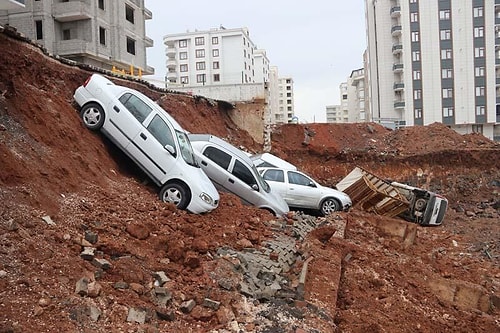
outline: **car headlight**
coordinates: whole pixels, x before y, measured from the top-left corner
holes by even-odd
[[[213,200],[211,196],[206,193],[203,192],[200,194],[200,198],[205,202],[211,205],[213,205]]]

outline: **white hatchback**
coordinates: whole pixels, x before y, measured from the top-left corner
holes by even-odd
[[[285,200],[290,208],[307,209],[317,210],[323,215],[328,215],[336,211],[346,211],[352,206],[352,202],[349,196],[345,193],[332,188],[322,186],[310,177],[299,171],[291,169],[275,168],[258,168],[264,179],[268,182],[272,189],[281,195]]]
[[[98,74],[92,74],[83,85],[77,88],[74,94],[74,99],[81,108],[80,115],[84,124],[88,129],[96,131],[100,130],[109,138],[125,153],[161,188],[159,194],[161,201],[174,203],[179,209],[186,209],[193,213],[201,213],[211,211],[218,206],[219,194],[210,180],[196,162],[191,144],[185,130],[164,110],[156,103],[138,91],[122,86],[116,85],[108,79]]]

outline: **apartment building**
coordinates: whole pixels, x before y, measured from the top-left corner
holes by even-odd
[[[436,122],[446,124],[460,133],[479,132],[490,138],[500,139],[500,0],[366,0],[366,17],[368,40],[368,55],[365,67],[369,73],[369,94],[370,108],[374,121],[392,123],[395,127],[411,125],[426,125]]]
[[[221,27],[208,30],[171,34],[164,36],[164,44],[166,45],[167,65],[166,83],[168,87],[193,87],[207,85],[211,86],[216,85],[261,83],[269,81],[269,61],[264,51],[258,49],[251,39],[247,28],[228,29]]]
[[[329,105],[327,106],[326,107],[326,122],[329,123],[341,123],[342,121],[342,117],[341,106],[339,105]]]
[[[278,82],[278,114],[282,115],[282,119],[287,123],[291,123],[295,115],[294,100],[294,87],[293,78],[289,77],[279,77]]]
[[[152,13],[144,6],[144,0],[25,0],[25,8],[0,10],[0,24],[8,24],[46,48],[49,52],[69,59],[107,69],[117,68],[129,72],[132,66],[136,75],[139,70],[144,74],[153,74],[155,69],[147,65],[146,56],[146,48],[153,46],[153,40],[145,35],[145,20],[152,18]]]

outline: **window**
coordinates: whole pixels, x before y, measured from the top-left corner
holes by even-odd
[[[63,35],[62,39],[65,40],[70,40],[71,38],[71,30],[69,29],[63,29],[62,33]]]
[[[476,106],[476,115],[485,115],[485,106],[483,105],[479,106]]]
[[[483,17],[484,15],[484,11],[483,7],[474,7],[473,10],[473,16],[476,17]]]
[[[160,144],[164,147],[168,145],[172,146],[175,151],[175,143],[173,135],[170,129],[167,124],[159,115],[155,115],[153,119],[147,128],[152,135],[157,139]]]
[[[214,74],[213,77],[213,81],[216,82],[220,82],[220,74]]]
[[[43,39],[43,27],[42,20],[37,20],[35,21],[36,39],[39,40]]]
[[[201,83],[205,84],[206,80],[206,75],[204,74],[199,74],[196,76],[197,82],[197,83]]]
[[[410,15],[410,22],[418,22],[418,12],[411,12]]]
[[[125,5],[125,14],[126,20],[133,24],[134,24],[134,9],[128,5]]]
[[[126,38],[127,48],[127,52],[131,54],[135,55],[135,40],[129,37]]]
[[[412,54],[412,60],[415,61],[420,61],[420,51],[413,51]]]
[[[103,10],[105,9],[104,4],[104,0],[98,0],[98,8],[102,10]]]
[[[179,40],[179,47],[182,48],[187,47],[187,40],[185,39],[181,40]]]
[[[414,42],[418,42],[419,40],[419,32],[417,31],[412,31],[411,34],[411,41]]]
[[[205,62],[197,62],[196,65],[196,70],[205,70]]]
[[[474,37],[478,38],[483,37],[484,37],[484,27],[482,26],[478,26],[480,27],[475,27],[474,30]]]
[[[131,114],[141,123],[145,120],[152,110],[148,105],[136,96],[130,93],[124,93],[119,99],[120,101]]]
[[[484,47],[476,47],[474,50],[474,54],[475,58],[479,58],[484,57],[484,51],[485,51]]]
[[[186,60],[188,57],[188,53],[186,52],[180,52],[179,55],[179,59],[182,60]]]
[[[475,67],[475,76],[477,77],[481,77],[485,76],[485,67],[483,66],[478,66],[480,67]]]
[[[99,43],[102,45],[106,45],[106,32],[105,28],[101,27],[99,27]]]
[[[220,68],[219,63],[218,61],[214,61],[213,64],[213,69],[219,69]]]
[[[215,44],[213,45],[218,44],[219,44],[219,40],[218,37],[212,37],[212,44]]]
[[[247,184],[251,187],[257,184],[256,180],[252,173],[243,163],[238,160],[236,160],[232,171],[232,174]]]
[[[445,88],[443,89],[442,90],[442,98],[453,98],[453,88]]]
[[[212,56],[214,57],[218,57],[219,55],[219,50],[217,49],[213,49],[212,52]]]
[[[203,49],[197,49],[195,52],[196,59],[197,58],[201,58],[205,57],[205,50]]]
[[[475,95],[476,97],[480,97],[485,96],[485,87],[483,86],[477,86],[475,89]]]
[[[283,170],[269,169],[271,170],[268,170],[264,173],[263,178],[268,181],[284,182],[284,174]]]
[[[475,125],[472,125],[472,131],[475,133],[483,134],[483,125],[479,124]]]
[[[417,89],[413,91],[414,95],[414,100],[418,100],[422,99],[422,91],[421,89]]]
[[[453,77],[453,70],[451,69],[442,69],[442,79],[449,79]]]
[[[444,107],[443,110],[443,117],[453,117],[454,108],[452,107]]]
[[[180,79],[180,83],[183,84],[187,84],[189,83],[188,76],[181,76]]]
[[[443,60],[448,59],[452,59],[452,49],[442,49],[441,52],[441,59]]]
[[[204,45],[204,37],[196,37],[195,40],[195,45],[199,46],[200,45]]]
[[[214,162],[222,168],[227,170],[231,161],[231,155],[228,154],[214,147],[207,147],[203,153],[203,155],[210,159],[210,160]]]
[[[413,73],[413,80],[420,80],[421,78],[421,71],[419,70],[414,70]]]
[[[440,30],[440,39],[443,40],[450,40],[451,38],[451,30],[447,29],[443,30]]]
[[[440,10],[439,13],[439,19],[442,20],[449,20],[450,18],[450,10],[448,9],[444,10]]]
[[[422,117],[422,109],[418,108],[417,107],[414,111],[415,118],[417,119],[421,119]]]
[[[417,0],[410,0],[410,3],[416,3],[419,1]]]
[[[186,64],[181,64],[180,67],[180,72],[187,72],[188,70],[188,65]]]
[[[288,173],[288,180],[290,184],[293,184],[307,186],[311,186],[312,180],[305,176],[296,172],[290,171]]]

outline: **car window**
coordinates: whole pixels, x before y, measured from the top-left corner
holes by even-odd
[[[312,181],[307,177],[301,174],[291,171],[289,171],[288,174],[288,179],[289,183],[298,185],[309,186]]]
[[[142,123],[145,120],[152,110],[148,105],[136,96],[130,93],[126,93],[119,98],[120,101],[138,121]]]
[[[223,168],[227,170],[231,161],[231,155],[228,154],[214,147],[208,146],[202,154]]]
[[[233,169],[232,174],[250,186],[256,185],[257,183],[252,173],[243,163],[238,160],[236,160]]]
[[[176,130],[177,140],[180,149],[181,155],[186,162],[187,164],[198,167],[197,163],[196,163],[192,146],[186,133]]]
[[[284,174],[282,170],[278,170],[270,169],[272,170],[268,170],[264,173],[263,178],[266,180],[280,182],[284,182]]]
[[[175,149],[175,144],[172,132],[171,131],[167,124],[159,115],[155,115],[153,119],[150,123],[147,128],[152,135],[158,140],[163,147],[167,145],[171,145]]]

